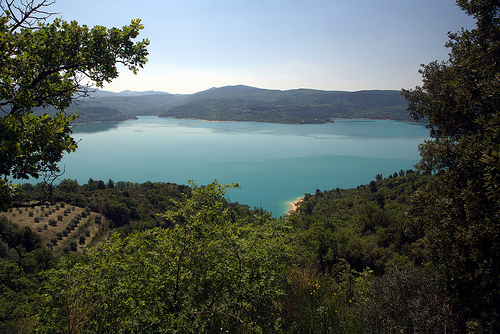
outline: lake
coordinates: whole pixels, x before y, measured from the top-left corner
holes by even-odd
[[[66,173],[60,178],[76,179],[82,185],[90,179],[140,182],[155,181],[185,184],[189,179],[200,185],[210,183],[215,179],[224,184],[238,182],[241,188],[228,191],[228,200],[255,207],[260,207],[272,212],[274,216],[280,216],[288,211],[290,202],[308,193],[314,193],[316,189],[325,190],[340,188],[349,188],[368,183],[379,173],[385,177],[402,169],[411,169],[419,159],[418,145],[430,137],[425,125],[385,120],[337,120],[333,123],[317,125],[297,125],[245,122],[211,122],[195,120],[162,118],[143,116],[138,119],[117,123],[84,124],[75,126],[73,137],[80,141],[77,152],[64,156],[60,166],[65,166]]]

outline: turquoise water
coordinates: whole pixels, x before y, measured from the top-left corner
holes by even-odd
[[[126,122],[77,125],[74,129],[74,138],[80,140],[77,152],[65,156],[60,164],[67,170],[62,178],[77,179],[82,185],[90,179],[139,182],[156,181],[185,184],[189,179],[200,185],[210,183],[215,179],[224,184],[238,182],[241,188],[229,191],[228,196],[231,201],[263,208],[278,216],[288,212],[290,202],[308,193],[314,193],[316,189],[325,190],[354,187],[370,182],[378,174],[386,176],[402,169],[410,169],[419,159],[417,146],[428,138],[428,131],[424,125],[382,120],[338,120],[334,123],[318,125],[292,125],[244,122],[210,122],[195,120],[181,120],[146,116]]]

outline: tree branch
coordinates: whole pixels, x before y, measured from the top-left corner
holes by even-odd
[[[34,0],[19,0],[19,4],[16,4],[16,0],[6,0],[4,5],[1,1],[0,6],[3,11],[2,16],[5,15],[13,22],[10,27],[11,33],[20,28],[33,29],[37,29],[37,22],[44,21],[56,13],[48,12],[42,9],[55,3],[55,1],[43,0],[40,3],[36,4]]]

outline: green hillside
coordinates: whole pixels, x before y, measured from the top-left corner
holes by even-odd
[[[81,114],[89,108],[112,108],[126,115],[156,115],[162,117],[187,118],[220,121],[249,121],[283,123],[322,123],[331,122],[333,118],[355,118],[388,119],[407,121],[412,120],[406,110],[406,103],[399,91],[361,91],[357,92],[327,91],[304,89],[282,91],[262,89],[248,86],[239,85],[215,88],[189,95],[177,95],[166,93],[130,92],[116,93],[98,92],[97,98],[78,100],[78,107],[74,106],[67,111]],[[81,117],[78,122],[86,122],[86,118]],[[110,120],[103,116],[102,121]],[[115,120],[121,120],[118,116]]]
[[[286,91],[268,90],[245,86],[227,86],[229,87],[216,88],[194,94],[186,98],[183,104],[171,108],[160,114],[161,117],[192,118],[198,119],[232,121],[252,121],[282,123],[323,123],[330,122],[334,118],[355,118],[388,119],[406,121],[411,120],[406,111],[406,102],[401,96],[399,91],[363,91],[355,92],[325,91],[306,89],[290,90]]]

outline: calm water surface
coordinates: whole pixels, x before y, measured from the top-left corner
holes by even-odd
[[[316,189],[325,190],[354,187],[370,182],[378,173],[386,176],[402,169],[412,168],[419,159],[417,146],[428,138],[428,131],[424,125],[382,120],[338,120],[334,123],[318,125],[291,125],[243,122],[212,122],[151,117],[140,117],[139,119],[118,123],[76,125],[73,136],[80,141],[78,151],[64,157],[61,166],[66,166],[66,172],[62,178],[76,179],[83,185],[88,179],[141,182],[150,181],[172,182],[182,184],[191,179],[199,185],[210,183],[215,179],[224,184],[238,182],[242,188],[229,191],[228,196],[231,201],[264,208],[279,216],[287,212],[290,202],[306,193],[314,193]]]

